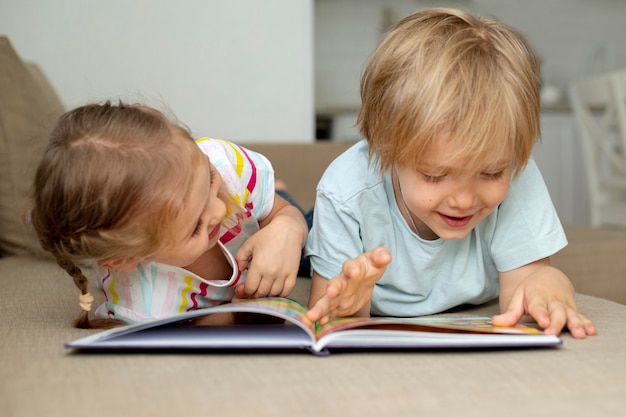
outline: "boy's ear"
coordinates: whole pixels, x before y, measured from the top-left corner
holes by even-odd
[[[138,261],[133,259],[108,258],[103,260],[98,261],[98,264],[101,268],[112,269],[110,270],[128,271],[135,269],[138,265]]]

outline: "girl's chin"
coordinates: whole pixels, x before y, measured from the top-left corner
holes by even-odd
[[[212,249],[216,246],[219,239],[216,235],[215,237],[209,239],[207,247],[207,252]]]

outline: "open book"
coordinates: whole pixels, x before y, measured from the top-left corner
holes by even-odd
[[[111,329],[68,343],[67,347],[79,350],[90,350],[107,351],[112,349],[135,350],[174,350],[305,349],[319,355],[329,353],[329,349],[441,349],[538,347],[557,346],[563,342],[557,337],[545,334],[537,329],[520,325],[513,327],[494,327],[487,318],[335,318],[324,326],[306,319],[306,307],[295,301],[285,298],[263,298],[244,301],[193,311],[167,318]]]

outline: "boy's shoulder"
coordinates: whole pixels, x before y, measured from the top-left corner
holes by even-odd
[[[370,161],[369,154],[369,148],[366,141],[362,140],[349,148],[334,160],[333,160],[324,173],[318,185],[318,190],[328,195],[334,195],[337,199],[346,200],[366,189],[371,189],[383,185],[383,178],[376,166],[374,160]]]
[[[353,145],[334,159],[326,170],[328,171],[337,171],[335,172],[361,170],[365,167],[369,168],[369,147],[367,141],[361,140]]]

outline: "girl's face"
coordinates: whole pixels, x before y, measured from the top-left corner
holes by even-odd
[[[399,185],[395,190],[396,201],[408,224],[412,225],[411,219],[405,218],[410,215],[420,236],[424,239],[431,240],[442,238],[448,240],[458,240],[468,235],[473,228],[502,202],[507,193],[512,173],[512,158],[500,155],[495,152],[485,156],[479,172],[468,174],[464,171],[465,163],[463,159],[453,159],[449,140],[436,140],[416,168],[410,167],[395,167]],[[410,213],[406,213],[403,200]]]
[[[189,265],[214,246],[218,239],[221,224],[226,214],[226,204],[217,196],[222,186],[222,179],[219,173],[206,157],[203,161],[197,168],[193,181],[189,198],[175,226],[175,241],[172,247],[159,253],[153,260],[175,266],[185,267]]]

